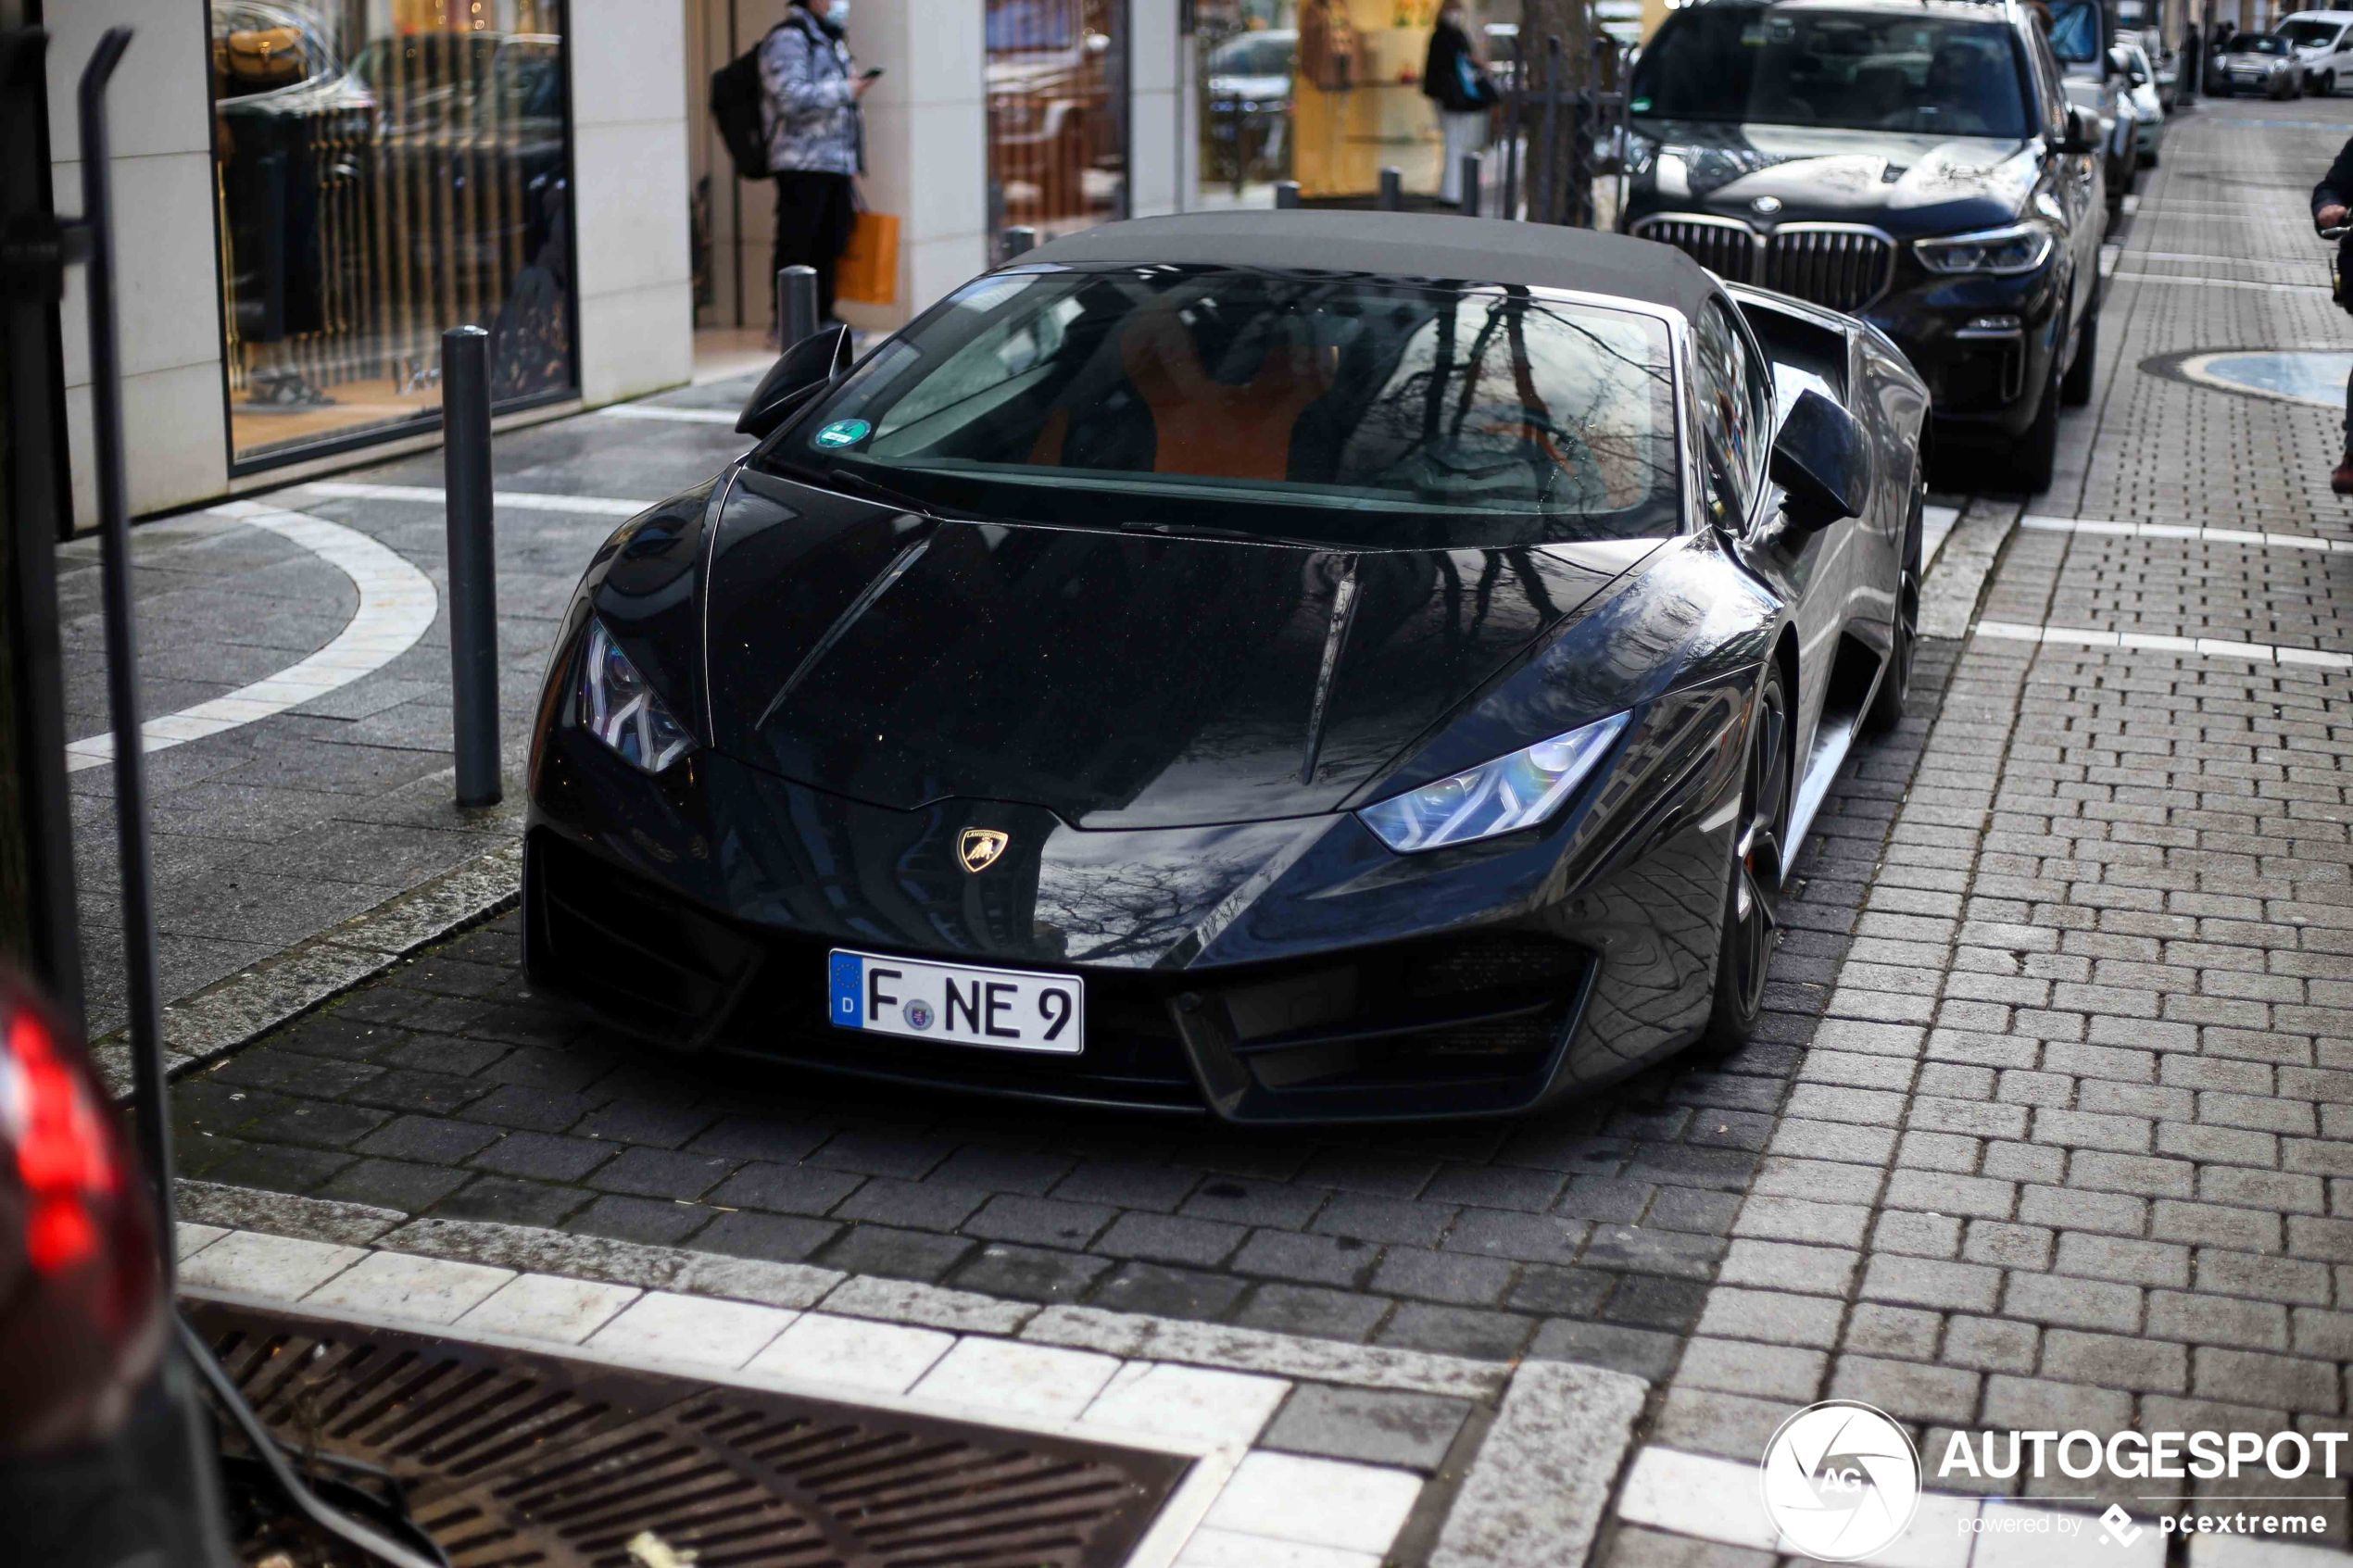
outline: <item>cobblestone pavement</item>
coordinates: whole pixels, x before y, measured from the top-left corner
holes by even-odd
[[[1789,1411],[1820,1397],[1864,1399],[1915,1424],[1934,1486],[2119,1503],[2146,1518],[2183,1482],[1935,1477],[1954,1430],[2343,1430],[2353,1332],[2353,848],[2343,761],[2347,674],[2281,661],[1978,638],[1962,654],[1814,1038],[1779,1117],[1649,1440],[1752,1462]],[[2230,394],[2153,373],[2143,361],[2198,348],[2342,345],[2304,195],[2346,133],[2353,105],[2208,106],[2176,121],[2139,205],[2104,311],[2102,370],[2092,418],[2072,422],[2062,483],[2030,509],[2064,518],[2263,530],[2327,541],[2353,538],[2347,506],[2326,493],[2340,415],[2327,408]],[[2024,529],[2013,538],[1982,606],[1986,621],[2243,641],[2342,653],[2352,647],[2334,599],[2353,564],[2325,548]],[[1605,1559],[1617,1567],[1769,1562],[1768,1554],[1625,1526]],[[2331,1540],[2347,1543],[2346,1482],[2244,1475],[2187,1487],[2223,1512],[2240,1497],[2322,1496]]]

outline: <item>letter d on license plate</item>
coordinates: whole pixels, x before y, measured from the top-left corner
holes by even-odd
[[[828,1019],[835,1026],[959,1045],[1075,1055],[1084,1051],[1083,980],[1074,976],[931,962],[837,949],[830,953]]]

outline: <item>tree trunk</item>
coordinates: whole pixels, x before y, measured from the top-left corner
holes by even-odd
[[[1593,21],[1590,0],[1524,0],[1518,42],[1523,68],[1522,120],[1529,151],[1525,186],[1530,220],[1575,224],[1591,222],[1590,142],[1571,94],[1585,86]],[[1548,109],[1550,61],[1557,59],[1559,102]],[[1556,56],[1548,46],[1553,38],[1560,40]],[[1580,138],[1587,147],[1580,157]]]

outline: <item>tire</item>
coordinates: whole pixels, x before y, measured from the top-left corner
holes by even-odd
[[[1780,834],[1785,831],[1790,785],[1791,703],[1777,658],[1768,663],[1753,709],[1719,937],[1719,950],[1705,1040],[1710,1049],[1729,1052],[1748,1044],[1760,1020],[1775,927],[1774,904],[1781,871]]]
[[[2089,404],[2094,395],[2097,342],[2098,310],[2095,305],[2079,330],[2074,361],[2065,375],[2060,387],[2060,401],[2064,407],[2080,408]]]
[[[2049,488],[2055,469],[2058,418],[2061,400],[2061,380],[2056,357],[2033,422],[2018,438],[2009,458],[2007,476],[2012,490],[2036,495]]]
[[[1885,671],[1860,728],[1867,736],[1879,736],[1893,731],[1906,714],[1915,657],[1922,566],[1924,484],[1915,489],[1902,550],[1890,651]]]

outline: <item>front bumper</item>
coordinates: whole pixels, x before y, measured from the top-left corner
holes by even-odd
[[[1730,858],[1740,731],[1752,676],[1657,698],[1583,797],[1544,828],[1453,850],[1399,858],[1348,815],[1198,828],[1079,834],[1037,808],[956,800],[905,813],[835,797],[704,751],[649,780],[565,723],[543,730],[535,757],[524,872],[525,960],[534,983],[585,1003],[600,1021],[673,1048],[723,1051],[825,1072],[1033,1098],[1216,1115],[1234,1122],[1396,1120],[1512,1113],[1636,1070],[1695,1038],[1707,1016]],[[826,953],[836,946],[943,960],[1077,972],[1088,984],[1088,1048],[1073,1058],[994,1051],[836,1029],[827,1024]],[[952,841],[974,822],[1007,830],[1015,847],[982,874],[963,872]]]
[[[2063,300],[2052,265],[2023,277],[1932,277],[1916,272],[1908,284],[1862,313],[1894,340],[1930,387],[1934,419],[1948,432],[2016,436],[2033,423],[2047,383],[2051,356],[2057,351]]]

